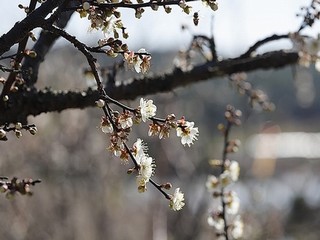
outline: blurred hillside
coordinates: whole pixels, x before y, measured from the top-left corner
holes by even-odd
[[[21,239],[75,239],[80,240],[95,239],[130,240],[214,239],[213,231],[207,226],[206,219],[211,199],[204,186],[207,175],[214,171],[208,167],[208,159],[222,157],[222,137],[216,128],[217,124],[224,121],[223,116],[226,104],[232,104],[243,111],[243,125],[233,130],[232,137],[242,140],[241,150],[232,157],[240,162],[241,168],[240,182],[233,186],[240,196],[242,213],[246,226],[246,239],[317,239],[320,234],[319,225],[320,195],[318,188],[320,181],[319,173],[320,168],[319,159],[306,159],[300,158],[259,160],[249,156],[246,142],[249,137],[275,125],[278,132],[319,132],[320,106],[320,75],[312,69],[304,69],[298,66],[293,66],[284,69],[252,72],[247,75],[254,88],[263,90],[277,107],[274,112],[263,112],[259,107],[254,110],[249,106],[247,97],[240,95],[227,78],[207,81],[154,96],[147,96],[155,101],[158,108],[157,115],[161,117],[174,112],[177,117],[185,115],[187,119],[195,122],[200,132],[199,140],[190,148],[184,148],[174,134],[170,139],[161,140],[147,137],[148,125],[137,126],[131,140],[131,145],[138,136],[147,142],[151,156],[155,158],[157,166],[155,178],[157,182],[171,181],[174,185],[182,188],[185,193],[187,207],[179,213],[169,211],[167,202],[151,185],[146,193],[140,195],[136,189],[134,176],[127,175],[126,171],[131,165],[123,165],[107,152],[108,138],[98,128],[100,120],[100,113],[97,109],[69,110],[58,113],[43,114],[29,120],[37,125],[39,132],[35,137],[26,133],[20,140],[10,136],[9,141],[0,144],[0,175],[40,178],[44,181],[35,188],[35,195],[30,198],[18,196],[13,200],[7,200],[1,195],[0,206],[2,213],[0,220],[0,239],[16,240]],[[42,88],[47,86],[58,90],[83,89],[87,87],[83,71],[87,66],[85,59],[72,48],[54,50],[47,58],[41,69],[38,86]],[[173,59],[176,53],[152,53],[152,73],[162,73],[173,68]],[[134,73],[130,72],[120,73],[117,80],[121,83]],[[107,57],[103,60],[100,55],[99,63],[107,66],[112,64]],[[125,103],[132,106],[138,106],[138,100]]]

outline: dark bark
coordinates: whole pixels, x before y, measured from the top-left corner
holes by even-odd
[[[125,100],[134,99],[141,96],[163,92],[167,92],[179,87],[198,82],[225,76],[233,73],[242,72],[247,72],[262,69],[270,69],[279,68],[297,63],[299,58],[298,53],[294,52],[276,51],[254,57],[229,59],[218,62],[211,62],[201,65],[195,66],[191,71],[182,71],[178,69],[173,70],[173,72],[161,75],[150,77],[144,77],[140,79],[134,79],[128,84],[116,87],[106,88],[106,93],[111,97],[118,100]],[[57,111],[73,108],[84,108],[94,106],[95,102],[99,97],[99,92],[90,89],[85,92],[55,92],[49,89],[44,91],[30,90],[21,93],[18,92],[11,95],[5,109],[0,112],[0,124],[17,122],[18,121],[25,122],[28,115],[32,115],[36,116],[42,113]]]
[[[25,17],[22,21],[18,22],[5,34],[0,37],[0,56],[6,52],[15,44],[23,40],[24,37],[28,35],[29,32],[45,23],[45,18],[58,6],[64,3],[67,0],[52,0],[45,2],[31,13]]]

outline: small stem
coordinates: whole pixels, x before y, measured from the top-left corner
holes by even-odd
[[[149,180],[151,184],[157,188],[166,198],[166,199],[171,200],[171,196],[164,191],[161,186],[162,185],[160,185],[156,183],[150,178]]]

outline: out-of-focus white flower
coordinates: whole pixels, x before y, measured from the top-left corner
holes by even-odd
[[[232,225],[231,232],[231,234],[234,239],[238,239],[242,237],[243,235],[243,231],[244,225],[242,220],[239,214],[238,216],[236,216]]]
[[[172,210],[177,211],[181,210],[185,204],[184,201],[184,195],[180,190],[180,188],[176,188],[173,196],[171,197],[169,206]]]
[[[234,215],[238,213],[240,205],[240,201],[238,196],[236,192],[232,191],[227,194],[226,194],[225,198],[226,206],[226,212],[229,214]]]
[[[140,109],[141,117],[144,122],[151,117],[155,116],[156,114],[157,107],[154,105],[152,100],[147,100],[147,101],[142,98],[140,100],[140,106],[139,104]]]
[[[222,187],[225,187],[229,185],[233,182],[230,174],[230,171],[226,170],[221,174],[220,173],[219,180],[219,181]]]
[[[320,71],[320,59],[318,58],[315,63],[315,68],[319,73]]]
[[[100,127],[103,133],[112,133],[113,131],[113,127],[111,123],[106,117],[102,117]]]
[[[216,231],[218,231],[219,232],[224,230],[224,224],[225,226],[224,220],[220,215],[213,213],[214,214],[210,214],[207,220],[209,226],[214,227]]]
[[[319,34],[318,38],[306,38],[305,41],[305,51],[309,54],[313,56],[317,56],[320,50],[320,36]]]
[[[219,185],[219,181],[217,177],[213,175],[209,175],[206,182],[206,187],[209,192],[211,192],[215,190]]]
[[[236,161],[231,161],[229,165],[228,164],[227,169],[230,173],[230,178],[231,176],[232,181],[234,181],[234,182],[238,180],[240,172],[240,167],[238,162]]]
[[[190,147],[191,143],[192,145],[194,141],[197,140],[197,135],[198,137],[199,133],[198,127],[194,127],[194,122],[183,121],[183,124],[178,126],[176,129],[178,138],[179,137],[181,137],[181,142],[184,146],[187,145]]]

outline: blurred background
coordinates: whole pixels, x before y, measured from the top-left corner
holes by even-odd
[[[154,100],[158,108],[157,114],[160,118],[174,112],[177,117],[184,116],[199,127],[200,134],[199,139],[191,148],[183,147],[177,137],[161,140],[147,137],[148,126],[142,124],[136,127],[130,140],[132,144],[138,136],[148,144],[150,156],[154,157],[157,165],[155,178],[157,182],[172,182],[175,187],[181,187],[185,194],[186,205],[182,212],[169,211],[168,202],[150,185],[146,193],[141,194],[136,190],[135,177],[125,173],[131,165],[123,165],[106,150],[109,138],[99,130],[101,113],[98,109],[70,110],[28,118],[30,122],[36,124],[39,131],[35,137],[25,133],[21,140],[11,136],[9,140],[0,144],[0,175],[24,177],[41,178],[43,182],[34,188],[35,194],[31,197],[16,196],[13,200],[7,200],[4,195],[0,195],[0,238],[12,240],[25,239],[111,239],[115,240],[130,239],[134,240],[215,239],[214,231],[207,225],[207,215],[212,206],[212,198],[205,188],[206,176],[215,172],[208,166],[208,160],[222,157],[223,139],[216,126],[224,120],[223,116],[226,104],[232,104],[243,112],[242,125],[232,130],[231,137],[240,139],[242,143],[239,152],[229,156],[239,162],[241,167],[240,181],[230,187],[240,195],[241,212],[245,225],[245,239],[318,239],[320,219],[320,178],[319,174],[320,142],[319,124],[320,114],[320,90],[319,73],[314,70],[313,66],[308,69],[297,66],[292,66],[277,70],[248,72],[248,80],[254,88],[263,90],[276,106],[275,112],[263,112],[259,107],[253,109],[249,106],[247,97],[240,95],[227,78],[216,79],[176,89],[171,92],[147,97]],[[255,2],[247,0],[242,4],[238,1],[222,2],[214,22],[217,27],[217,48],[222,57],[234,56],[245,51],[254,39],[248,39],[250,28],[258,23],[250,17],[258,18],[258,11],[250,8]],[[82,72],[87,67],[85,59],[71,47],[59,43],[42,64],[38,85],[39,89],[48,86],[58,90],[81,90],[87,88],[87,81]],[[191,33],[181,33],[179,29],[181,25],[178,21],[176,32],[184,41],[168,36],[174,47],[165,48],[162,41],[147,40],[149,35],[136,34],[146,40],[140,44],[135,43],[138,49],[148,42],[149,46],[160,46],[152,50],[152,73],[162,73],[171,70],[178,50],[187,46],[191,38]],[[230,21],[234,16],[238,19],[246,18],[251,19],[244,23],[242,38],[223,38],[224,34],[233,33],[232,28],[240,29]],[[309,4],[309,1],[291,1],[288,5],[278,8],[270,2],[284,16],[290,8],[292,20],[302,4],[295,10],[297,2]],[[230,30],[218,24],[218,14],[224,15],[225,19],[229,18]],[[262,18],[260,24],[277,28],[274,22],[280,19]],[[289,41],[266,47],[270,49],[291,48]],[[110,66],[113,62],[102,56],[98,56],[101,66]],[[127,72],[118,76],[120,83],[133,73]],[[210,21],[205,17],[199,22],[209,29]],[[256,40],[268,36],[268,32],[256,34]],[[284,33],[299,28],[294,26],[280,30]],[[138,100],[124,103],[134,107],[138,106]],[[192,17],[184,18],[192,27]],[[135,32],[128,27],[132,34],[135,38]],[[275,29],[271,34],[281,31]],[[219,32],[218,26],[224,29]],[[226,46],[229,40],[231,47]]]

